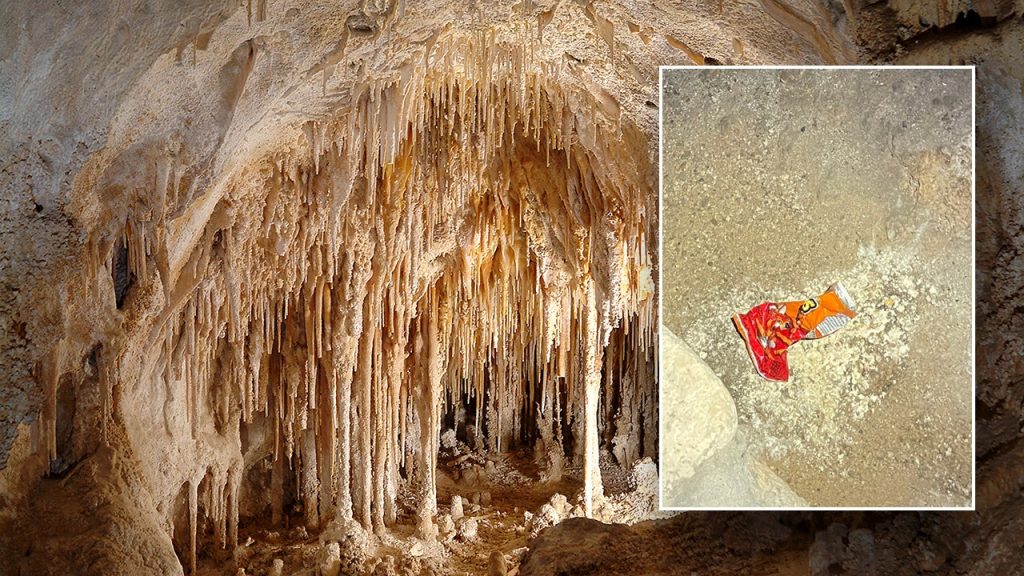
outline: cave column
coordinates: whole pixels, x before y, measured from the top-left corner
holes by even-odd
[[[319,525],[318,501],[319,487],[317,469],[316,433],[314,429],[306,429],[302,431],[301,450],[301,494],[303,505],[305,524],[308,529],[316,529]],[[315,416],[310,419],[315,421]]]
[[[241,484],[241,472],[242,464],[238,464],[237,467],[233,467],[229,470],[228,481],[228,512],[227,518],[228,526],[228,543],[233,551],[238,545],[239,502],[239,496]]]
[[[427,364],[425,390],[422,391],[417,409],[420,416],[421,446],[420,451],[420,464],[423,474],[419,515],[419,530],[422,538],[434,534],[433,517],[437,514],[436,477],[438,442],[440,427],[438,411],[438,398],[441,385],[441,370],[438,340],[438,310],[436,298],[432,298],[427,314],[426,347]]]
[[[436,295],[431,306],[431,320],[428,333],[428,366],[430,382],[431,403],[429,412],[430,418],[430,434],[426,441],[429,451],[429,500],[432,511],[437,512],[437,472],[441,426],[440,415],[440,409],[442,389],[442,378],[446,369],[444,362],[446,359],[445,352],[441,350],[438,323],[441,317],[440,304]],[[447,312],[445,317],[451,317]],[[449,324],[449,335],[451,328]]]
[[[335,369],[334,376],[337,380],[335,391],[337,398],[338,438],[337,446],[339,450],[336,484],[336,506],[335,517],[344,520],[352,519],[353,509],[350,484],[351,470],[350,462],[351,452],[351,416],[352,372],[359,340],[351,336],[336,340],[334,351],[342,357],[341,365]],[[334,326],[340,326],[343,320],[337,320]]]
[[[372,439],[368,465],[371,470],[370,496],[372,507],[371,527],[375,534],[382,535],[386,533],[385,514],[385,493],[387,446],[388,432],[385,425],[386,415],[387,377],[384,359],[384,334],[382,328],[374,328],[375,336],[373,340],[373,355],[372,402],[368,413],[371,417],[370,428]]]
[[[196,575],[197,559],[196,551],[197,545],[198,486],[195,481],[190,480],[188,493],[190,542],[190,574]]]
[[[323,394],[320,416],[316,421],[316,430],[319,495],[319,518],[321,524],[326,524],[334,518],[335,506],[334,507],[336,485],[334,481],[337,462],[337,431],[338,427],[337,404],[337,394],[335,389],[337,385],[336,364],[333,360],[329,343],[321,363],[320,372],[326,381],[322,389],[318,386],[317,394]]]
[[[400,312],[397,335],[393,329],[388,339],[388,361],[387,388],[385,392],[384,413],[386,442],[381,442],[385,449],[386,456],[383,481],[384,485],[384,519],[386,525],[393,525],[397,520],[398,511],[397,498],[399,471],[399,461],[402,448],[400,441],[399,418],[399,409],[401,401],[401,385],[405,367],[406,329],[407,323],[404,316]]]
[[[357,518],[364,528],[370,528],[372,524],[371,507],[372,492],[371,427],[372,422],[370,412],[372,401],[372,357],[374,334],[373,326],[369,325],[363,332],[359,347],[359,361],[357,373],[357,410],[353,410],[352,415],[358,439],[358,444],[355,457],[353,461],[357,466],[353,481],[354,504]],[[369,298],[367,298],[366,311],[369,312]],[[368,313],[364,312],[364,318],[369,317]]]
[[[281,526],[284,518],[284,491],[285,459],[283,454],[279,453],[275,453],[273,459],[271,477],[271,509],[272,519],[271,521],[273,526]],[[275,426],[279,426],[276,416],[274,416]]]
[[[584,309],[584,375],[584,509],[587,517],[593,517],[593,499],[604,495],[599,464],[598,406],[601,387],[601,366],[602,362],[600,350],[595,289],[593,278],[587,277],[584,287],[586,299]]]

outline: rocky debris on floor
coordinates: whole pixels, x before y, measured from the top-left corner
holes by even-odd
[[[542,530],[551,526],[555,525],[564,520],[571,517],[582,515],[582,509],[569,503],[568,499],[563,494],[555,493],[546,504],[545,502],[536,513],[526,512],[524,516],[527,528],[532,535],[536,535]]]
[[[452,498],[452,501],[450,509],[450,518],[453,520],[459,520],[463,517],[464,513],[463,505],[462,501],[462,497],[458,495],[454,495]]]
[[[478,537],[479,524],[477,520],[473,518],[468,518],[457,524],[458,533],[460,538],[465,541],[474,540]]]
[[[659,478],[657,466],[651,458],[644,458],[635,462],[626,477],[626,489],[618,493],[605,495],[596,500],[594,518],[602,521],[629,524],[657,518],[666,517],[672,513],[659,512]]]
[[[496,550],[491,553],[488,562],[488,576],[508,576],[508,564],[504,554],[497,550]]]
[[[373,534],[351,520],[333,520],[313,537],[304,529],[291,529],[283,532],[263,530],[243,537],[245,542],[235,549],[235,565],[247,574],[278,574],[282,576],[299,576],[459,574],[517,575],[527,542],[546,529],[571,519],[583,516],[582,498],[577,483],[571,497],[556,491],[531,510],[507,509],[508,497],[523,498],[539,489],[528,479],[520,486],[513,484],[506,489],[481,483],[461,493],[455,491],[470,486],[462,482],[445,482],[447,506],[443,504],[432,522],[437,537],[422,538],[413,524],[403,537],[394,531],[384,534]],[[628,471],[619,469],[609,451],[601,459],[604,477],[608,479],[606,493],[595,497],[594,515],[603,521],[630,524],[657,516],[657,467],[650,458],[639,459]],[[526,454],[510,460],[504,456],[488,460],[494,463],[494,476],[508,480],[526,476],[517,466],[529,465],[531,458]],[[405,516],[413,522],[419,517],[408,510]],[[580,471],[572,468],[570,478],[577,478]]]

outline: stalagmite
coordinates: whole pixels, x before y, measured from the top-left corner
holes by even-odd
[[[592,516],[594,498],[601,496],[603,492],[599,464],[598,405],[601,381],[601,364],[596,306],[593,280],[586,279],[585,284],[586,303],[584,307],[585,323],[582,336],[584,380],[583,386],[584,406],[584,508],[586,516]]]
[[[190,574],[196,575],[197,559],[196,552],[197,544],[198,518],[198,505],[197,484],[191,480],[188,484],[189,537],[190,563]]]
[[[312,529],[318,528],[319,523],[319,486],[317,472],[317,461],[316,438],[313,430],[304,430],[302,437],[302,448],[301,452],[302,464],[301,477],[302,481],[301,492],[306,527]]]
[[[437,533],[439,444],[443,421],[465,413],[467,442],[496,453],[541,446],[545,479],[561,480],[564,456],[572,444],[583,468],[583,498],[588,515],[602,492],[598,448],[611,440],[623,397],[633,412],[654,397],[652,338],[655,315],[650,279],[653,181],[644,177],[648,157],[622,153],[624,142],[638,137],[613,93],[580,83],[564,84],[559,66],[537,59],[535,48],[497,40],[495,31],[435,33],[423,55],[430,67],[407,61],[390,76],[359,78],[346,92],[347,106],[302,122],[292,142],[269,151],[205,196],[193,176],[170,159],[156,162],[151,181],[160,191],[161,205],[128,211],[115,229],[97,234],[105,262],[122,241],[137,292],[163,306],[153,318],[128,310],[142,325],[132,339],[159,344],[144,368],[167,390],[166,413],[180,410],[188,447],[180,454],[204,460],[210,481],[189,484],[190,543],[193,571],[200,507],[212,520],[214,543],[230,548],[237,542],[243,494],[264,485],[273,527],[289,526],[291,511],[302,505],[301,523],[311,531],[352,519],[365,530],[384,536],[411,503],[420,537],[431,541]],[[120,375],[141,362],[124,360],[117,340],[109,340],[98,355],[104,424],[117,423]],[[59,353],[39,371],[49,401],[37,430],[43,452],[55,457],[53,417]],[[315,72],[328,87],[355,48],[355,34]],[[618,41],[611,21],[594,14],[594,22],[611,52]],[[653,446],[615,452],[623,467],[657,450]],[[631,413],[629,422],[654,439],[654,421]],[[623,335],[605,361],[604,344],[612,333]],[[628,364],[634,389],[619,394]],[[165,416],[163,426],[177,435],[178,419]],[[191,242],[167,240],[171,233],[187,235]],[[257,52],[254,75],[269,52]],[[149,392],[132,385],[133,398]],[[602,389],[602,365],[610,377]]]

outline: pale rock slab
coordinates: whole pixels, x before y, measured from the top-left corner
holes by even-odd
[[[809,505],[750,450],[738,421],[735,404],[727,388],[700,357],[672,332],[663,326],[661,335],[662,357],[663,410],[665,442],[663,452],[664,481],[663,504],[668,507],[803,507]]]
[[[748,448],[743,429],[739,427],[733,440],[700,465],[693,476],[666,487],[662,502],[667,506],[676,507],[805,507],[809,504],[791,489],[788,484],[765,464]]]
[[[664,434],[662,456],[666,487],[695,475],[698,466],[733,439],[737,426],[737,413],[732,397],[721,381],[693,350],[667,328],[663,326],[661,332],[661,384],[663,388],[661,408]]]

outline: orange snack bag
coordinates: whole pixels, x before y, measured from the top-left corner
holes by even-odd
[[[734,314],[733,319],[734,324],[744,341],[749,355],[759,375],[769,380],[787,381],[789,375],[786,351],[788,347],[802,339],[817,339],[835,332],[856,316],[856,305],[841,283],[831,285],[821,296],[803,301],[777,303],[763,302],[744,314]]]

